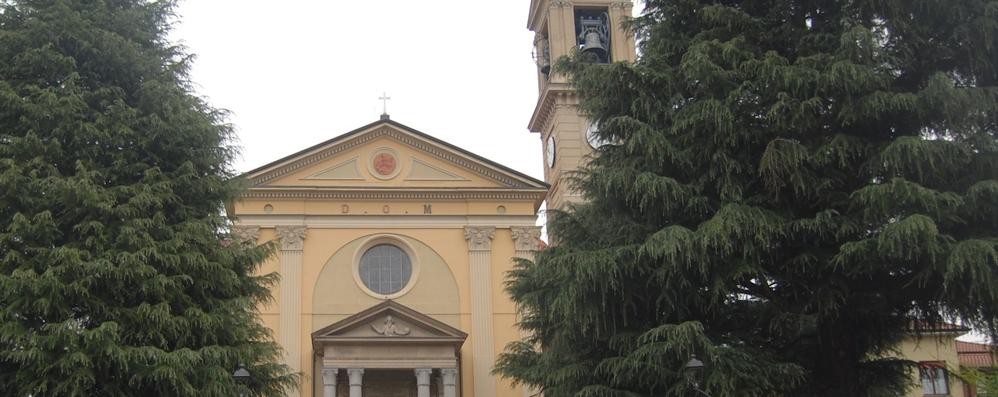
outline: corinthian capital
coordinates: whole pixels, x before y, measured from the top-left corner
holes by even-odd
[[[237,243],[241,243],[256,244],[260,234],[260,226],[252,226],[240,225],[232,227],[232,234]]]
[[[629,1],[617,1],[619,2],[614,2],[610,4],[611,9],[612,8],[617,8],[626,10],[630,10],[633,9],[634,3]]]
[[[486,251],[491,250],[491,243],[495,233],[495,227],[488,226],[486,227],[477,227],[469,226],[465,228],[465,238],[468,242],[470,251]]]
[[[536,251],[538,248],[538,243],[541,233],[541,227],[535,226],[529,227],[511,227],[511,232],[516,251]]]
[[[303,243],[307,232],[307,228],[303,226],[277,226],[276,230],[281,242],[281,250],[298,251],[303,250]]]

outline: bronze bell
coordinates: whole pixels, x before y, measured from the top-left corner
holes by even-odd
[[[603,42],[601,35],[595,30],[588,30],[584,36],[584,42],[581,51],[587,53],[591,53],[597,56],[601,62],[605,62],[607,50]]]

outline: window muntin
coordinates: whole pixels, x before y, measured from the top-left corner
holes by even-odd
[[[949,395],[948,382],[948,373],[942,363],[930,362],[920,363],[920,379],[924,396],[936,396]]]
[[[379,244],[370,248],[362,255],[359,265],[359,276],[364,286],[376,294],[385,295],[397,294],[407,286],[412,276],[412,262],[407,253],[397,246],[389,244]]]

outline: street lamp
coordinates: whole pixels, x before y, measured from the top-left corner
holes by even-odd
[[[695,355],[691,355],[690,359],[685,365],[684,369],[692,373],[691,384],[693,390],[707,397],[712,397],[711,395],[699,387],[699,380],[706,366],[703,361],[699,360]]]
[[[233,372],[232,376],[236,383],[240,385],[240,397],[244,397],[247,395],[242,391],[246,386],[244,385],[248,384],[252,377],[250,373],[243,364],[240,364],[238,368]]]

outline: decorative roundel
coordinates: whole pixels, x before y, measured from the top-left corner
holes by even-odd
[[[556,146],[555,140],[553,134],[548,137],[546,144],[546,152],[547,164],[549,168],[553,168],[555,163],[557,151]]]
[[[374,152],[369,163],[369,169],[374,176],[380,179],[389,179],[393,178],[398,174],[400,170],[398,157],[393,150],[387,148],[383,148]]]

